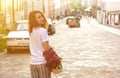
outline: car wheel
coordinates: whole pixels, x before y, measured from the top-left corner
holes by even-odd
[[[9,53],[13,51],[9,48],[7,48],[7,52]]]
[[[78,23],[77,22],[76,27],[80,27],[80,23]]]
[[[55,29],[53,33],[55,34]]]
[[[51,30],[51,35],[53,35],[53,32]]]
[[[51,31],[47,34],[52,35],[54,33]]]

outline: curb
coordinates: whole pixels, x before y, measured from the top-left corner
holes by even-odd
[[[0,55],[2,55],[8,52],[5,50],[4,50],[0,52]]]
[[[8,52],[1,52],[0,55],[2,55]]]

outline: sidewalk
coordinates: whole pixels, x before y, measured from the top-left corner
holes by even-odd
[[[98,27],[104,30],[112,33],[120,36],[120,29],[114,28],[113,27],[101,24],[99,24],[97,20],[93,18],[89,18],[90,24],[94,26]]]

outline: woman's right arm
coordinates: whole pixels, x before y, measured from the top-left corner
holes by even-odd
[[[43,47],[45,50],[49,50],[51,47],[50,48],[49,43],[50,42],[46,41],[44,42],[43,43]]]
[[[43,28],[42,27],[40,31],[42,42],[43,47],[45,50],[49,50],[50,48],[48,36],[47,30]]]

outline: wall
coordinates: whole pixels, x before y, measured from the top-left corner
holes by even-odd
[[[111,11],[118,11],[119,10],[120,12],[120,1],[116,2],[111,1],[113,2],[108,1],[110,2],[102,2],[102,7],[101,8],[102,10]]]

